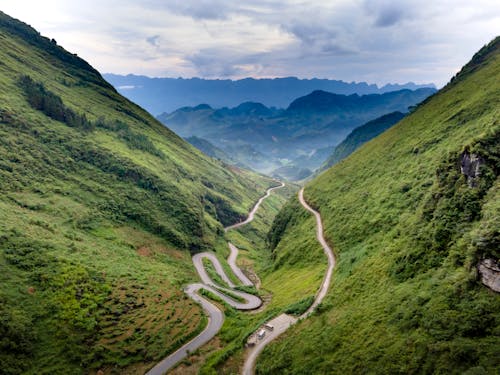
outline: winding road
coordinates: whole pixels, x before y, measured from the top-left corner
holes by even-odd
[[[258,356],[268,344],[283,333],[292,325],[298,321],[307,318],[323,300],[328,291],[332,275],[336,262],[335,257],[332,250],[324,238],[323,227],[320,214],[308,205],[304,198],[304,187],[299,192],[298,196],[300,202],[305,209],[309,211],[315,216],[317,229],[316,234],[316,238],[321,245],[328,260],[328,267],[319,290],[316,295],[313,303],[302,315],[297,318],[287,314],[282,314],[266,323],[273,326],[274,330],[267,333],[263,339],[257,342],[255,346],[247,349],[246,357],[242,371],[243,375],[253,375],[256,361]]]
[[[237,228],[247,224],[254,220],[254,216],[263,201],[270,196],[271,192],[274,190],[284,187],[286,185],[282,182],[280,182],[281,185],[274,187],[270,188],[267,190],[265,195],[261,197],[252,209],[249,214],[246,220],[229,226],[225,228],[226,233],[228,230]]]
[[[245,310],[250,310],[258,308],[262,303],[261,299],[253,295],[233,289],[235,286],[226,274],[220,262],[214,254],[209,252],[205,252],[194,255],[192,258],[193,263],[203,283],[196,283],[188,285],[184,291],[188,295],[196,302],[200,304],[208,316],[208,323],[205,329],[197,336],[177,350],[169,355],[147,372],[146,375],[162,375],[191,353],[212,339],[219,331],[224,321],[224,314],[216,305],[198,293],[202,289],[214,294],[236,309]],[[229,265],[232,271],[240,281],[242,285],[249,286],[254,285],[244,274],[236,264],[236,260],[238,253],[238,249],[232,244],[228,242],[230,253],[228,260]],[[254,218],[256,212],[263,201],[270,195],[273,190],[284,187],[284,182],[280,186],[269,188],[264,196],[260,198],[250,212],[246,220],[242,222],[226,227],[225,231],[240,227],[251,222]],[[203,265],[203,259],[206,259],[212,263],[216,272],[227,285],[228,288],[218,285],[210,278]],[[229,296],[236,296],[245,302],[237,301]]]

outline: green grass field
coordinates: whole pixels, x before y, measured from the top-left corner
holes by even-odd
[[[317,313],[292,328],[280,339],[265,349],[257,364],[257,374],[391,373],[396,374],[439,373],[496,374],[500,366],[500,296],[480,283],[476,268],[477,261],[483,257],[499,259],[500,199],[499,193],[500,129],[500,42],[499,38],[480,51],[451,84],[429,99],[395,127],[366,144],[352,155],[306,185],[305,198],[322,214],[326,235],[338,257],[330,292]],[[278,271],[290,262],[305,263],[296,249],[296,240],[310,235],[309,220],[291,202],[278,215],[270,235],[286,255],[277,257],[273,265]],[[483,158],[479,176],[470,181],[460,171],[461,157],[468,153]]]

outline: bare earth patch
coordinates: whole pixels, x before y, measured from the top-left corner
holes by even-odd
[[[144,257],[150,257],[152,253],[151,254],[151,250],[147,247],[145,246],[141,246],[141,247],[137,249],[137,254]]]

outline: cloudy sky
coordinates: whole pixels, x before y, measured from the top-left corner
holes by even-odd
[[[224,78],[297,76],[303,78],[330,78],[348,81],[365,81],[378,84],[413,81],[419,83],[435,82],[440,87],[483,45],[500,33],[500,0],[323,0],[302,1],[298,0],[211,0],[42,0],[0,0],[0,10],[31,25],[70,51],[84,58],[101,72],[145,74],[150,76]]]

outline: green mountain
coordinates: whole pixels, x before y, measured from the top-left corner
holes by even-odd
[[[377,136],[401,120],[405,115],[402,113],[397,111],[382,116],[367,123],[353,130],[346,138],[346,139],[336,146],[333,152],[323,164],[319,170],[322,171],[327,169],[348,156],[363,144]]]
[[[159,120],[183,137],[196,136],[207,140],[223,150],[233,158],[258,171],[269,174],[280,167],[287,167],[273,173],[284,176],[293,174],[281,172],[293,170],[303,172],[307,169],[313,170],[321,166],[325,159],[319,160],[311,155],[320,155],[323,149],[334,146],[340,142],[355,128],[375,118],[393,111],[405,111],[435,92],[433,88],[421,88],[414,91],[402,90],[381,94],[361,95],[340,95],[318,90],[293,101],[286,110],[266,107],[260,103],[246,102],[234,108],[214,109],[207,105],[180,108],[172,113],[158,116]],[[238,154],[233,153],[235,149]]]
[[[273,183],[268,179],[207,157],[172,132],[142,109],[121,96],[86,62],[44,37],[27,25],[0,13],[0,203],[0,372],[5,374],[32,373],[74,374],[94,373],[98,370],[140,373],[202,329],[206,323],[200,308],[184,295],[182,286],[196,279],[189,254],[219,244],[223,234],[223,225],[241,220],[266,188]]]
[[[202,138],[193,136],[184,139],[206,155],[216,159],[218,159],[230,164],[233,164],[237,163],[222,150],[214,145],[210,142]]]
[[[499,281],[498,260],[500,256],[500,36],[479,51],[449,84],[397,124],[306,185],[305,197],[321,214],[327,239],[333,246],[338,260],[329,293],[316,313],[289,329],[282,338],[267,347],[257,362],[257,373],[315,374],[334,373],[417,374],[497,374],[500,367],[500,295],[491,289]],[[270,235],[276,272],[287,265],[298,267],[309,253],[297,253],[294,239],[310,236],[305,229],[314,219],[303,214],[294,200],[278,215]]]

